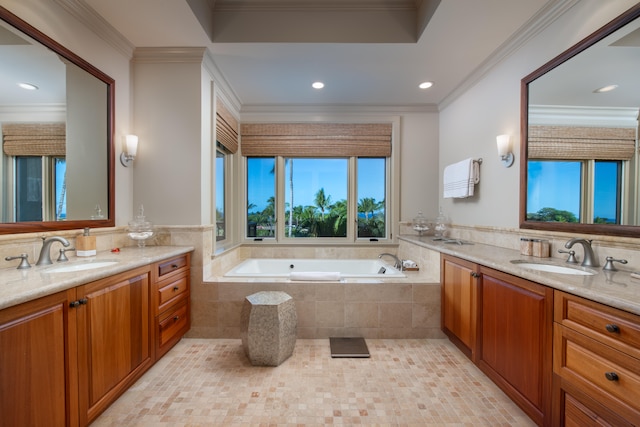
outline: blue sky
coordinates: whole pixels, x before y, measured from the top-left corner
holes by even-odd
[[[293,165],[294,181],[294,205],[315,205],[315,195],[320,188],[324,188],[325,195],[330,196],[332,202],[347,198],[347,177],[348,159],[308,159],[294,159]],[[274,194],[275,178],[273,172],[274,158],[248,158],[248,200],[257,206],[253,211],[263,210],[267,203],[267,199]],[[373,197],[377,202],[384,199],[385,160],[377,158],[373,159],[364,158],[359,160],[358,180],[359,184],[358,198]],[[287,162],[285,174],[285,189],[288,195],[289,162]]]
[[[550,207],[571,212],[579,218],[580,208],[581,162],[577,161],[529,161],[528,168],[528,180],[527,213],[534,213],[545,207]],[[616,219],[617,193],[617,162],[596,162],[596,169],[594,197],[594,216],[612,219]]]

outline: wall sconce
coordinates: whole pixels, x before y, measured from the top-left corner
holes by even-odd
[[[498,153],[504,166],[508,168],[512,166],[514,162],[514,156],[511,150],[511,137],[507,134],[502,135],[498,135],[496,139],[497,139],[497,145]]]
[[[138,136],[134,135],[125,135],[125,146],[127,152],[123,151],[120,156],[120,160],[123,166],[128,168],[132,163],[135,158],[137,153],[138,143]]]

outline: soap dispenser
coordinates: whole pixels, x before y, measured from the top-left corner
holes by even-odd
[[[95,256],[97,251],[96,248],[96,236],[90,235],[90,231],[89,227],[85,227],[82,235],[78,236],[76,239],[76,255],[80,257],[84,257]]]

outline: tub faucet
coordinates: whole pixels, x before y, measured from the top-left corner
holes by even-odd
[[[390,253],[383,253],[378,256],[380,258],[381,258],[386,255],[392,257],[395,261],[394,268],[398,269],[400,271],[404,270],[403,269],[401,260],[396,256]]]
[[[68,240],[62,237],[58,236],[51,236],[53,237],[43,238],[43,245],[40,252],[39,257],[35,265],[51,265],[52,261],[50,255],[50,249],[53,242],[60,242],[63,246],[68,247],[70,244]]]
[[[574,238],[565,243],[565,249],[570,249],[574,244],[578,243],[582,245],[584,254],[583,261],[581,265],[585,267],[597,267],[598,265],[597,259],[595,257],[591,244],[593,240],[587,240],[583,238]]]

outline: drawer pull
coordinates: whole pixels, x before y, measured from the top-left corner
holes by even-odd
[[[480,276],[481,275],[476,272],[472,272],[470,273],[471,277],[475,278],[479,278]]]
[[[610,381],[617,381],[619,380],[619,376],[614,372],[606,372],[605,375],[606,379]]]
[[[174,286],[173,289],[174,292],[178,291],[180,289],[179,286]]]
[[[176,264],[172,264],[171,267],[174,269],[176,269],[180,267]]]
[[[180,317],[179,316],[175,316],[173,319],[174,321],[178,321]],[[616,375],[614,372],[613,375]]]
[[[620,328],[615,324],[608,324],[605,326],[607,331],[611,333],[618,333],[620,332]]]

